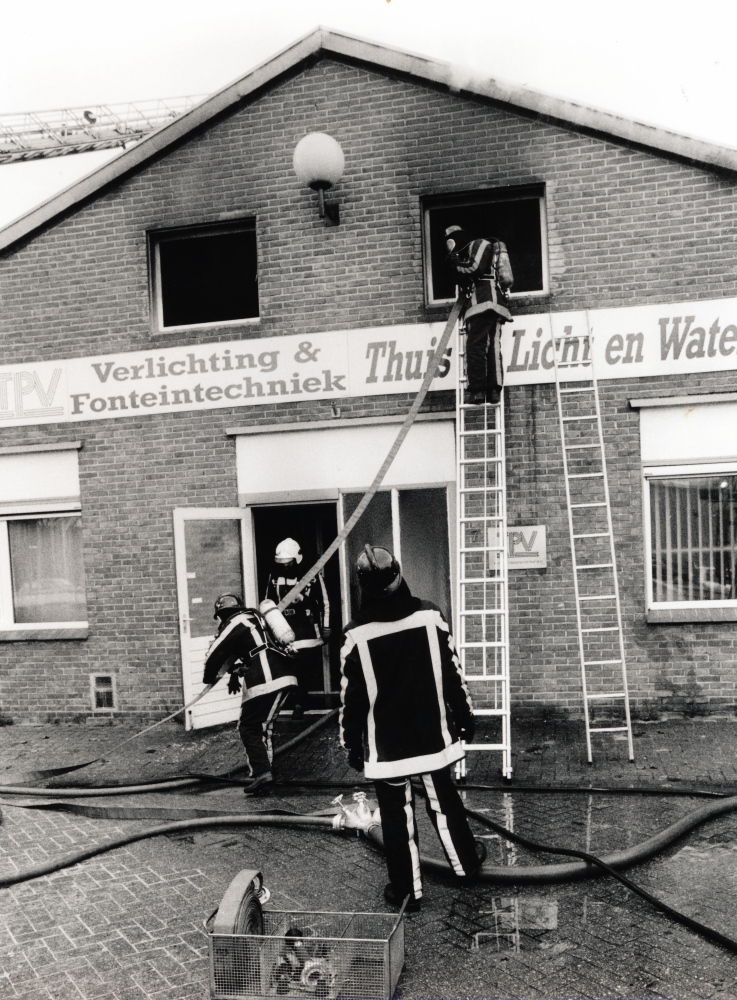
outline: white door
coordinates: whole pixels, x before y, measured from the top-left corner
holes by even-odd
[[[244,538],[250,539],[251,523],[248,508],[178,508],[173,511],[174,534],[184,698],[185,703],[190,702],[204,687],[202,680],[205,655],[217,627],[213,614],[214,601],[220,594],[232,592],[244,597],[247,606],[257,606],[251,544],[244,544]],[[240,709],[240,696],[227,694],[227,679],[221,679],[210,693],[185,713],[186,729],[202,728],[237,720]]]

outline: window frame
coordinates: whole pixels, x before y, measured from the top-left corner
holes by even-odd
[[[13,591],[8,521],[33,520],[67,517],[81,517],[81,509],[72,510],[62,510],[15,514],[4,514],[0,512],[0,631],[4,638],[6,633],[29,633],[41,631],[60,632],[67,630],[89,629],[88,619],[80,621],[71,621],[15,623],[15,605]]]
[[[421,198],[422,246],[423,280],[426,307],[431,308],[443,307],[453,302],[452,298],[433,298],[431,258],[430,212],[435,210],[511,201],[538,199],[541,243],[542,288],[538,290],[518,292],[511,290],[510,300],[537,299],[550,295],[547,229],[546,188],[544,182],[503,188],[479,189],[454,193],[426,195]]]
[[[90,689],[91,709],[93,714],[108,715],[114,714],[118,709],[118,704],[116,678],[116,673],[108,673],[97,672],[89,674],[90,682]],[[96,681],[100,678],[109,678],[111,682],[110,690],[112,695],[112,705],[108,707],[101,707],[96,705],[96,695],[99,689],[97,688]]]
[[[737,461],[688,463],[643,467],[643,499],[644,551],[646,590],[646,612],[686,610],[690,611],[699,610],[707,612],[713,609],[737,609],[737,599],[699,600],[655,602],[653,598],[652,550],[651,503],[650,480],[664,478],[700,478],[706,476],[737,475]]]
[[[401,536],[399,514],[399,493],[406,490],[437,489],[445,490],[447,518],[449,571],[449,602],[453,633],[458,635],[456,622],[457,598],[454,582],[456,578],[458,558],[455,524],[456,516],[456,481],[435,481],[437,482],[403,483],[396,485],[380,486],[377,492],[390,494],[392,525],[392,550],[401,565]],[[351,618],[350,568],[347,557],[347,548],[345,540],[339,548],[342,610],[344,622],[348,622]],[[366,487],[341,487],[338,492],[337,503],[338,531],[342,531],[345,524],[344,509],[344,497],[348,495],[364,496]]]
[[[193,239],[221,234],[241,232],[252,232],[254,236],[256,256],[256,279],[258,283],[259,264],[256,216],[245,216],[235,220],[153,230],[147,232],[150,312],[155,333],[162,335],[175,334],[182,331],[241,326],[258,324],[261,319],[261,304],[259,299],[259,316],[230,320],[219,320],[192,324],[164,325],[160,256],[160,247],[162,243],[189,237]]]

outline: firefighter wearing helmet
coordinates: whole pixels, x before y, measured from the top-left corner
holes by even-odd
[[[244,790],[248,794],[264,794],[273,780],[271,765],[273,756],[271,742],[273,722],[286,696],[297,687],[293,660],[289,647],[275,640],[263,616],[254,609],[246,608],[239,595],[228,593],[217,598],[214,608],[219,627],[206,655],[203,683],[212,684],[226,673],[230,674],[228,692],[236,695],[243,688],[239,732],[251,770],[251,780]]]
[[[457,225],[451,225],[445,231],[447,266],[453,271],[463,299],[466,336],[466,368],[467,388],[464,402],[468,404],[499,403],[503,381],[503,369],[501,351],[501,330],[503,323],[511,321],[512,316],[508,309],[509,295],[514,280],[506,245],[496,238],[477,239]]]
[[[301,719],[308,704],[309,678],[314,671],[322,672],[322,647],[330,637],[329,601],[322,573],[318,573],[317,577],[309,583],[290,605],[282,611],[295,636],[293,645],[296,655],[296,673],[298,687],[293,705],[293,718]],[[299,542],[288,536],[276,546],[273,566],[267,583],[264,599],[272,601],[276,606],[300,579],[299,567],[303,559]]]
[[[399,907],[408,894],[410,912],[421,908],[422,888],[411,776],[420,776],[426,792],[426,809],[454,873],[464,883],[475,879],[487,854],[483,843],[474,839],[459,795],[451,779],[450,766],[465,755],[461,739],[470,742],[475,726],[470,697],[463,679],[447,623],[436,605],[412,596],[396,559],[388,549],[367,544],[357,559],[356,570],[361,590],[361,609],[345,629],[341,661],[342,683],[341,688],[340,741],[347,751],[349,765],[374,780],[379,803],[389,879],[384,894],[386,902]]]

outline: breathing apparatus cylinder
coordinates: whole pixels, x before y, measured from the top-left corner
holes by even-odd
[[[296,638],[295,634],[290,627],[282,613],[271,599],[264,599],[259,606],[259,611],[264,618],[274,639],[280,644],[286,646],[294,642]]]

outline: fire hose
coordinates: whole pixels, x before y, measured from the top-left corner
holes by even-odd
[[[681,913],[633,883],[617,871],[649,859],[687,833],[709,820],[737,809],[737,795],[704,805],[635,847],[605,855],[603,859],[576,849],[540,844],[514,833],[475,810],[466,808],[467,814],[503,837],[531,850],[578,858],[580,862],[534,866],[485,866],[477,877],[477,881],[502,885],[550,884],[592,877],[600,870],[613,877],[669,916],[712,941],[737,952],[737,941]],[[379,816],[366,808],[364,800],[352,811],[342,807],[342,811],[330,816],[276,813],[209,816],[182,820],[130,834],[0,878],[0,889],[46,875],[123,846],[153,837],[201,828],[261,826],[301,829],[319,829],[339,832],[349,829],[361,830],[370,841],[384,849]],[[421,856],[422,867],[444,876],[454,876],[447,862]],[[124,807],[120,813],[137,819],[134,809]]]

